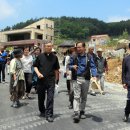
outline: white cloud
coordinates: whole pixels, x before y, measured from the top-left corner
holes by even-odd
[[[128,16],[110,16],[112,17],[108,17],[107,22],[118,22],[124,20],[125,21],[129,19],[130,19],[130,17]]]
[[[15,10],[13,6],[6,1],[8,0],[0,0],[0,20],[2,20],[14,15],[15,14]]]

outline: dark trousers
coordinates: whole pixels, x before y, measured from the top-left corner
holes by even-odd
[[[30,93],[32,86],[32,73],[24,73],[25,78],[26,90],[25,92],[28,93]]]
[[[68,93],[70,93],[70,86],[71,88],[70,84],[70,80],[66,80],[66,82]]]
[[[53,115],[53,110],[54,98],[55,82],[55,78],[49,78],[51,79],[47,78],[49,79],[40,79],[38,82],[37,93],[38,91],[38,102],[39,110],[41,113],[45,113],[46,115],[46,117],[52,117]],[[46,108],[44,103],[45,102],[45,98],[46,100]]]
[[[71,105],[73,106],[74,96],[74,91],[71,91],[69,95],[69,100]]]
[[[130,87],[128,88],[128,92],[127,96],[128,100],[127,99],[125,110],[125,114],[128,115],[130,114]]]
[[[125,115],[129,115],[130,113],[130,100],[127,100],[125,110]]]
[[[2,81],[5,81],[5,63],[0,63],[0,82],[1,80],[1,72],[2,74]]]
[[[71,80],[67,80],[67,84],[69,89],[69,100],[71,105],[73,106],[74,95],[73,86],[73,81]]]
[[[36,92],[37,90],[37,83],[38,77],[36,73],[34,72],[36,71],[33,71],[32,76],[32,85],[35,90]]]

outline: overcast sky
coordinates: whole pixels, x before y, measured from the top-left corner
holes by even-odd
[[[55,17],[66,16],[83,17],[87,17],[96,18],[105,22],[113,22],[130,19],[130,0],[0,0],[0,29],[2,29],[6,27],[7,26],[11,26],[19,22],[23,22],[31,18],[50,17],[50,16]]]

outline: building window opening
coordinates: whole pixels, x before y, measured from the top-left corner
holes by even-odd
[[[43,35],[37,35],[37,39],[41,39],[42,40],[43,39]]]
[[[37,29],[40,29],[40,25],[37,25]]]
[[[29,40],[30,38],[30,33],[22,33],[20,34],[9,34],[8,37],[8,41],[14,41],[25,40]]]

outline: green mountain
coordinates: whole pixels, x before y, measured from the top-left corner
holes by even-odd
[[[55,36],[58,37],[65,39],[77,39],[81,40],[88,38],[92,35],[109,34],[107,35],[113,36],[117,36],[122,35],[123,31],[126,30],[127,30],[130,35],[130,20],[118,22],[108,23],[106,23],[97,19],[92,18],[78,17],[68,17],[64,16],[62,17],[46,17],[46,18],[54,21],[55,23]],[[20,29],[41,19],[43,18],[34,18],[36,19],[31,18],[31,19],[24,22],[21,22],[16,24],[11,27],[7,26],[3,31],[13,29]]]

